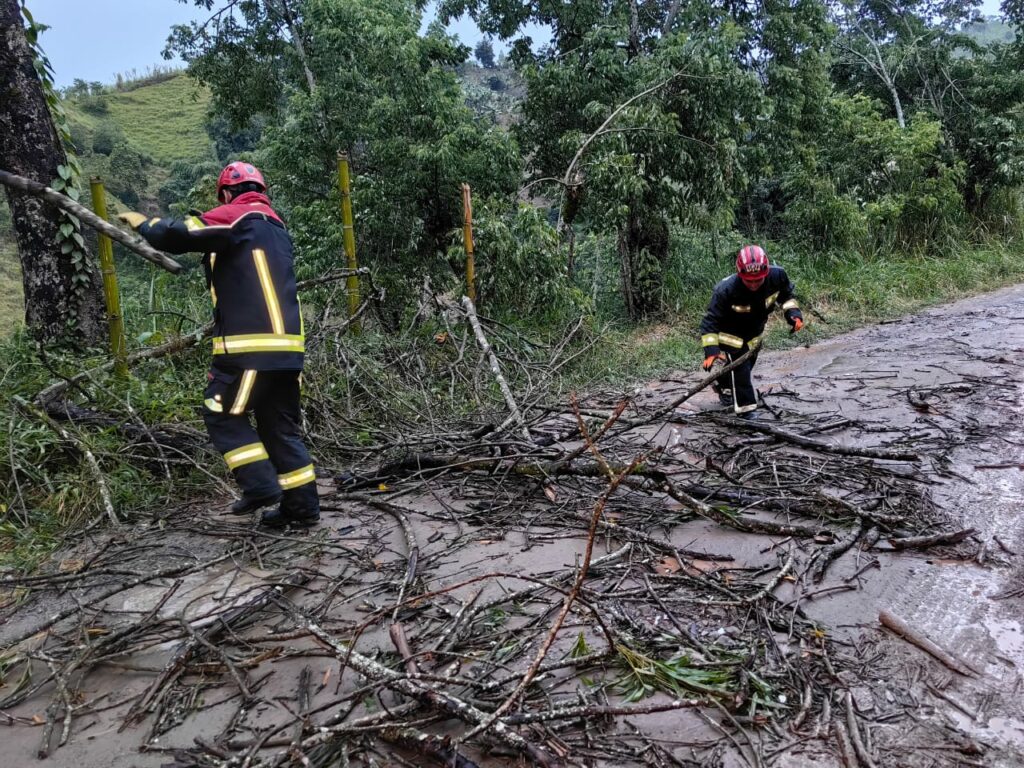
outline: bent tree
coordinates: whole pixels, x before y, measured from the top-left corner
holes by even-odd
[[[8,188],[7,193],[13,220],[23,277],[26,325],[39,341],[95,341],[101,338],[105,325],[98,273],[86,250],[77,222],[32,196]],[[24,27],[21,0],[0,0],[0,168],[51,186],[71,175],[67,157],[48,107],[46,95],[36,67],[36,55],[33,45],[37,29]]]

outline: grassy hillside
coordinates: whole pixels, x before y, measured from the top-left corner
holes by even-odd
[[[106,114],[85,110],[84,105],[73,99],[65,103],[70,122],[80,124],[92,132],[96,132],[104,121],[110,120],[122,130],[129,144],[135,149],[153,158],[158,164],[166,166],[177,160],[208,160],[214,157],[213,145],[204,127],[206,113],[209,107],[210,93],[184,74],[178,74],[162,81],[120,91],[114,91],[101,97],[106,106]]]

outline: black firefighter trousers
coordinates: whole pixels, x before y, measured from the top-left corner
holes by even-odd
[[[757,360],[760,351],[759,346],[744,363],[720,377],[715,383],[714,387],[717,392],[731,396],[733,400],[734,412],[740,414],[754,411],[758,406],[758,396],[752,380],[752,370]],[[725,351],[727,361],[731,362],[747,352],[748,347],[744,345],[741,349],[733,351]]]
[[[209,371],[203,411],[204,421],[213,444],[222,454],[246,496],[263,498],[282,493],[281,509],[287,514],[309,517],[320,511],[313,464],[301,436],[300,389],[301,370],[274,371],[243,370],[215,365]],[[250,421],[250,412],[255,418],[255,430]]]

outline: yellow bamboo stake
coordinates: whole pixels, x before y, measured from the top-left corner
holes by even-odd
[[[476,300],[474,247],[472,223],[472,212],[471,189],[469,183],[462,183],[462,194],[464,218],[464,245],[466,257],[466,294],[475,304]]]
[[[341,209],[343,224],[343,239],[348,270],[358,270],[354,232],[354,222],[351,199],[349,158],[347,152],[338,152],[338,170],[339,186],[341,197]],[[360,289],[358,275],[353,274],[347,278],[348,310],[353,332],[359,332],[359,320],[352,320],[357,314],[360,304]]]
[[[106,234],[98,233],[99,254],[109,329],[111,351],[115,362],[114,369],[116,377],[126,378],[128,374],[126,341],[124,331],[123,317],[121,313],[118,282],[114,264],[112,242]],[[90,185],[94,213],[103,220],[107,221],[107,214],[104,185],[99,177],[94,177]]]

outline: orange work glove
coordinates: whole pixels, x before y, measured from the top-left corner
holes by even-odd
[[[800,317],[795,318],[791,328],[791,333],[795,333],[800,331],[803,328],[804,324],[803,320]]]
[[[725,355],[721,353],[716,354],[718,355],[710,355],[706,357],[702,365],[703,371],[710,371],[715,362],[719,360],[726,360]]]

